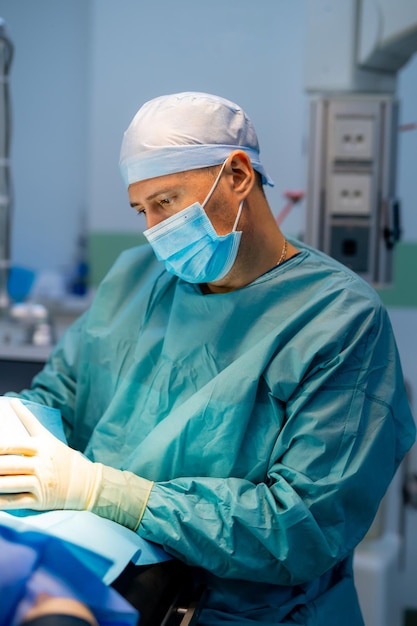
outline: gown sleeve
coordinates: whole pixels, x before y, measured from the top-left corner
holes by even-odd
[[[321,575],[350,554],[366,533],[377,511],[380,502],[404,454],[414,441],[415,428],[405,391],[397,351],[386,313],[382,309],[371,316],[371,320],[354,329],[355,339],[330,347],[326,341],[327,361],[322,353],[309,357],[310,364],[293,393],[283,402],[279,382],[284,376],[278,355],[272,362],[265,376],[270,388],[270,401],[278,412],[283,413],[282,426],[277,433],[268,471],[263,482],[256,484],[242,478],[186,477],[155,484],[137,532],[145,538],[163,545],[167,551],[192,565],[201,567],[220,577],[288,585],[302,584]],[[310,343],[303,344],[294,360],[303,363],[302,350],[313,352],[316,348]],[[287,368],[296,366],[288,361]]]

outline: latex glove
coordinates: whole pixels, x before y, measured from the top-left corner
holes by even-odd
[[[67,446],[50,433],[18,399],[11,399],[10,405],[25,427],[31,437],[18,441],[0,442],[0,510],[25,509],[42,510],[63,509],[90,510],[102,516],[135,530],[143,514],[153,483],[130,472],[119,470],[90,461],[80,453]]]

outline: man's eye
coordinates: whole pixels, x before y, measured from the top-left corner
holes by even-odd
[[[136,210],[136,214],[139,216],[144,215],[146,214],[146,210],[145,208],[141,208],[139,209],[134,209]]]
[[[171,198],[162,198],[159,202],[160,205],[167,205],[171,204],[172,200]]]

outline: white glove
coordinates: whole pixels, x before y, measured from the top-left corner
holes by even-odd
[[[130,472],[119,470],[90,461],[80,453],[72,449],[54,437],[18,399],[11,399],[10,405],[29,433],[30,438],[23,438],[19,441],[0,441],[0,510],[25,509],[41,510],[62,509],[90,510],[104,517],[136,530],[144,511],[153,483]]]

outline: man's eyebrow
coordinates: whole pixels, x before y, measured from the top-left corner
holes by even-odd
[[[147,196],[145,200],[147,202],[151,201],[157,197],[161,195],[167,195],[171,194],[176,191],[173,187],[171,188],[163,188],[160,190]],[[141,204],[137,202],[133,202],[129,205],[133,208]]]

